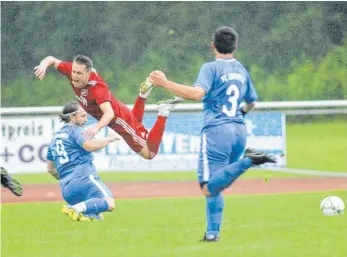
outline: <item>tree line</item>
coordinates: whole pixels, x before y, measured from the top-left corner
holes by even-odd
[[[205,62],[213,60],[213,55],[208,46],[216,28],[221,25],[231,26],[240,34],[239,47],[235,55],[249,70],[261,101],[346,99],[347,95],[347,2],[342,2],[1,2],[2,54],[1,77],[2,81],[1,98],[3,107],[62,105],[65,101],[73,99],[73,94],[65,78],[56,72],[50,71],[42,82],[34,78],[33,69],[44,56],[51,55],[63,60],[71,60],[75,54],[80,53],[91,57],[97,70],[105,79],[115,96],[126,103],[132,104],[139,85],[152,70],[160,69],[167,73],[168,78],[181,83],[193,84],[201,65]],[[149,99],[150,104],[169,96],[168,92],[158,88]]]

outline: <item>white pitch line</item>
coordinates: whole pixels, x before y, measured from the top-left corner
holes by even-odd
[[[265,168],[256,168],[255,171],[256,169],[267,170],[277,172],[288,173],[292,173],[308,175],[324,176],[329,177],[336,177],[347,178],[347,172],[342,172],[324,171],[311,170],[299,169],[286,168],[272,167],[269,167]]]

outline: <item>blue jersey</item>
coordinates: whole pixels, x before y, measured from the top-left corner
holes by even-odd
[[[232,122],[244,123],[243,117],[240,111],[240,104],[244,101],[248,103],[254,102],[257,98],[257,94],[254,88],[248,72],[240,62],[233,58],[231,59],[216,59],[216,61],[205,63],[201,68],[197,79],[194,85],[202,87],[206,93],[205,97],[202,99],[203,103],[204,117],[204,128],[221,124]]]
[[[53,161],[58,172],[61,180],[65,180],[70,178],[79,176],[88,175],[96,172],[93,163],[93,154],[83,149],[83,144],[86,140],[82,134],[84,130],[79,126],[70,124],[66,124],[58,131],[56,133],[49,146],[47,156],[47,160]]]

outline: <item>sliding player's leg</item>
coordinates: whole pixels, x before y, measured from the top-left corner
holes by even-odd
[[[115,205],[114,198],[111,192],[107,187],[96,174],[91,174],[87,177],[83,178],[78,185],[79,189],[78,193],[84,200],[77,203],[71,204],[71,201],[66,201],[70,204],[62,207],[62,212],[70,216],[70,218],[76,221],[89,221],[97,219],[98,220],[103,219],[102,213],[108,211],[112,211],[115,209]]]
[[[60,181],[61,191],[62,189],[62,195],[64,199],[67,203],[69,205],[63,205],[61,209],[61,212],[69,216],[72,220],[77,221],[79,221],[79,214],[75,209],[71,207],[81,202],[85,199],[84,190],[83,192],[84,188],[85,178],[74,178],[64,182],[66,181]]]

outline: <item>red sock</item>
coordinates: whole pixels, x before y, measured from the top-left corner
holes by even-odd
[[[163,135],[165,128],[167,117],[163,116],[158,116],[158,117],[155,123],[148,136],[147,141],[147,145],[152,155],[153,154],[155,155],[151,157],[154,158],[154,156],[156,156],[159,150],[160,144],[162,140]]]
[[[137,121],[139,121],[141,124],[143,119],[144,114],[146,98],[141,98],[143,97],[138,96],[135,102],[134,106],[132,110],[132,112],[134,115]]]

